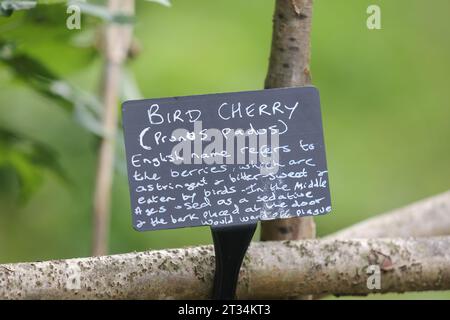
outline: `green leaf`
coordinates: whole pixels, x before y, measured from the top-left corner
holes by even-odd
[[[155,2],[165,6],[170,7],[171,5],[170,1],[168,0],[146,0],[150,2]]]
[[[37,0],[37,3],[40,5],[49,5],[60,4],[67,3],[67,0]]]
[[[4,9],[0,7],[0,16],[3,16],[8,17],[12,15],[13,11],[12,9]]]
[[[67,5],[71,6],[73,5],[79,7],[82,13],[96,17],[108,22],[112,22],[122,24],[127,24],[134,23],[134,16],[120,13],[113,13],[109,11],[106,7],[85,2],[74,0],[70,0]]]
[[[35,0],[0,0],[0,16],[9,16],[15,11],[21,10],[25,10],[33,8],[37,5],[37,1]]]
[[[12,43],[7,42],[0,40],[0,63],[4,63],[12,72],[17,78],[21,80],[32,89],[44,96],[56,102],[56,104],[72,114],[74,118],[83,128],[99,137],[104,136],[103,127],[101,122],[102,114],[102,104],[98,98],[88,92],[79,89],[69,83],[54,73],[40,61],[24,53],[18,51]],[[139,90],[134,78],[129,73],[125,72],[122,83],[121,92],[123,99],[131,98],[135,99],[141,97]],[[125,159],[123,137],[122,129],[119,126],[117,136],[116,161],[116,169],[121,173],[126,173],[126,163],[121,159]]]
[[[33,8],[37,5],[37,1],[35,0],[0,0],[0,7],[4,10],[25,10]]]
[[[48,170],[55,174],[60,179],[65,182],[69,181],[58,160],[58,156],[56,152],[48,146],[30,137],[13,132],[8,129],[0,127],[0,167],[12,169],[19,181],[19,188],[20,199],[24,201],[28,200],[31,195],[37,190],[43,179],[43,169]]]
[[[68,6],[74,5],[80,8],[81,12],[101,19],[105,21],[124,24],[134,23],[134,16],[120,13],[112,13],[104,6],[92,4],[87,2],[76,0],[5,0],[0,0],[0,16],[10,16],[14,11],[21,10],[26,10],[34,8],[38,5],[51,5],[67,3]],[[147,0],[150,1],[157,2],[166,6],[170,6],[170,2],[167,0]]]
[[[18,79],[22,81],[35,91],[57,103],[57,105],[74,114],[76,120],[86,129],[96,135],[102,136],[103,134],[100,119],[101,119],[102,105],[100,101],[94,96],[89,93],[79,89],[58,76],[42,63],[36,59],[24,53],[17,51],[13,43],[5,42],[0,39],[0,63],[4,63]]]
[[[120,89],[121,97],[122,101],[143,99],[143,96],[138,85],[133,73],[128,70],[129,69],[123,68],[122,74],[121,77],[121,84]]]

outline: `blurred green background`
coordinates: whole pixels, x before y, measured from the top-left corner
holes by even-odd
[[[313,84],[320,89],[333,207],[333,213],[316,219],[319,237],[374,215],[447,190],[450,186],[450,40],[449,1],[399,0],[394,1],[356,0],[349,1],[315,0],[312,39],[312,66]],[[27,200],[21,200],[17,179],[9,166],[0,166],[0,263],[88,256],[90,252],[92,199],[96,162],[97,137],[82,128],[55,100],[37,93],[15,77],[9,68],[0,63],[0,126],[30,137],[53,148],[67,177],[67,183],[48,169],[39,173],[40,184]],[[262,89],[266,73],[271,39],[273,0],[173,0],[170,8],[138,0],[135,34],[140,47],[140,54],[128,64],[128,70],[145,98]],[[9,18],[0,17],[0,40],[14,40],[18,49],[41,61],[49,68],[77,87],[95,93],[99,91],[102,62],[91,46],[83,46],[87,39],[95,39],[95,28],[101,22],[82,18],[82,30],[68,31],[65,26],[66,15],[64,6],[38,8],[32,12],[17,12]],[[199,228],[139,233],[132,230],[127,179],[122,173],[116,172],[114,184],[110,238],[110,252],[115,253],[211,243],[209,228]],[[369,4],[380,4],[382,15],[382,30],[368,30],[366,26],[366,10]],[[450,293],[421,293],[404,295],[387,295],[382,298],[450,298]]]

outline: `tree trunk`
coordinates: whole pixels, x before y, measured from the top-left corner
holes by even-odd
[[[290,87],[310,85],[311,79],[309,66],[310,60],[310,40],[312,13],[312,0],[277,0],[273,20],[273,26],[272,45],[270,57],[269,68],[264,88]],[[315,224],[312,217],[283,219],[272,221],[262,222],[261,235],[261,240],[265,241],[272,240],[295,240],[315,237]]]

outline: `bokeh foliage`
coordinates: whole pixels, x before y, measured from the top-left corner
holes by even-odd
[[[376,214],[449,189],[450,185],[450,89],[450,41],[449,0],[437,0],[425,5],[421,0],[355,0],[345,1],[321,0],[314,3],[312,46],[312,81],[320,89],[332,196],[334,209],[331,215],[316,219],[319,235],[324,235]],[[14,12],[10,17],[0,17],[0,262],[29,261],[89,255],[93,185],[98,137],[98,102],[96,97],[100,84],[102,63],[98,51],[98,27],[103,19],[83,14],[81,30],[68,31],[65,26],[66,13],[64,3],[51,6],[38,5],[33,9]],[[225,1],[173,0],[170,8],[137,1],[135,32],[141,53],[127,65],[127,78],[123,86],[123,99],[141,93],[145,98],[261,89],[263,85],[269,56],[273,0]],[[126,177],[118,171],[115,178],[111,230],[111,253],[210,243],[209,229],[201,228],[138,233],[131,228],[130,210]],[[366,9],[369,4],[379,4],[382,11],[382,30],[367,30],[366,25]],[[408,297],[450,297],[446,293],[409,295]],[[34,158],[39,150],[49,156],[43,159]],[[28,175],[30,185],[22,185]]]

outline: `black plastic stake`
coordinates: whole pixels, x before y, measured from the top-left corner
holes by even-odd
[[[257,223],[252,224],[233,226],[222,226],[218,227],[212,226],[211,229],[215,251],[215,261],[216,267],[215,272],[212,298],[216,300],[231,300],[235,299],[237,283],[240,268],[244,257],[255,231],[257,227]]]

